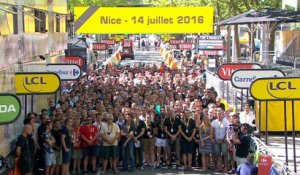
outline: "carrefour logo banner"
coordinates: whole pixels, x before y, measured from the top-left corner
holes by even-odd
[[[81,75],[81,70],[79,66],[75,64],[48,64],[46,69],[47,71],[48,72],[55,73],[59,76],[62,81],[75,80],[77,80]]]

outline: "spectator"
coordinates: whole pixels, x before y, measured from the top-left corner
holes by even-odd
[[[73,162],[73,173],[71,174],[76,174],[76,173],[80,174],[81,172],[81,164],[83,156],[82,154],[81,143],[82,142],[80,130],[80,125],[81,121],[78,115],[76,119],[75,117],[75,122],[73,130],[73,152],[72,156]]]
[[[22,175],[31,175],[32,171],[32,168],[29,144],[27,138],[28,136],[32,134],[32,127],[29,125],[25,125],[23,129],[22,134],[18,137],[16,145],[16,155],[18,159],[19,157],[19,166],[18,164],[21,174]]]
[[[201,167],[205,170],[207,170],[209,165],[210,158],[210,154],[211,154],[213,150],[212,147],[212,137],[213,139],[212,132],[212,128],[210,123],[209,120],[208,116],[206,116],[203,118],[203,122],[199,129],[200,136],[199,151],[202,155],[202,161],[203,167]]]
[[[234,144],[238,145],[236,147],[236,156],[237,166],[241,165],[241,164],[246,162],[249,154],[251,138],[249,131],[250,125],[246,123],[243,123],[241,126],[241,130],[242,136],[239,138],[233,138]]]
[[[71,162],[72,154],[73,143],[72,140],[73,135],[72,130],[73,120],[72,118],[68,118],[64,121],[64,125],[61,128],[61,134],[62,152],[62,170],[61,174],[64,175],[69,175],[69,167]]]
[[[43,147],[45,160],[45,175],[52,175],[54,171],[55,165],[56,163],[54,157],[54,153],[53,146],[55,142],[55,138],[52,135],[51,130],[53,129],[53,125],[51,121],[46,121],[45,124],[46,129],[45,130],[42,134],[41,137],[42,140],[40,141],[43,143]]]
[[[98,128],[94,125],[92,125],[92,117],[90,116],[88,116],[85,123],[80,128],[80,132],[82,141],[81,144],[83,155],[83,160],[84,158],[83,165],[83,174],[87,174],[87,170],[89,159],[92,164],[92,169],[93,173],[96,173],[97,172],[96,161],[96,157],[97,157],[99,153],[98,140],[97,142],[98,136]]]
[[[244,163],[239,166],[238,167],[235,174],[238,175],[258,175],[258,168],[253,164],[254,160],[254,155],[248,155],[247,158],[247,162]]]
[[[143,160],[144,162],[143,156],[143,152],[142,154],[143,149],[142,145],[143,139],[143,135],[145,134],[146,130],[146,126],[144,121],[140,120],[138,111],[136,110],[134,110],[133,113],[134,122],[135,126],[134,138],[136,151],[138,156],[139,164],[139,165],[142,171],[144,169],[144,165]]]
[[[168,166],[171,166],[172,154],[171,155],[172,150],[176,151],[175,152],[176,157],[175,159],[177,164],[177,168],[179,168],[180,164],[181,157],[180,154],[180,142],[181,124],[180,119],[177,117],[175,117],[175,113],[174,110],[170,110],[169,115],[170,116],[165,119],[164,128],[165,133],[166,131],[167,137],[167,146],[168,158],[167,162]],[[174,149],[172,149],[173,147]]]
[[[57,163],[54,166],[54,173],[55,175],[59,175],[61,171],[62,159],[62,153],[61,136],[61,125],[59,120],[57,119],[53,121],[54,125],[54,126],[51,132],[55,140],[55,142],[53,146],[54,154],[55,163]]]
[[[232,111],[229,115],[229,121],[230,123],[227,135],[227,140],[229,144],[228,146],[228,150],[229,158],[231,165],[231,170],[227,173],[230,174],[234,174],[235,172],[235,165],[236,157],[235,155],[236,151],[236,147],[234,143],[234,139],[237,138],[240,132],[240,129],[241,125],[239,121],[239,115],[233,112]]]
[[[164,118],[163,116],[159,122],[158,120],[156,125],[155,132],[156,137],[155,144],[157,152],[156,155],[156,168],[159,168],[160,166],[160,160],[162,156],[163,158],[163,167],[165,167],[167,159],[167,138],[166,140],[167,135],[164,129],[165,116]],[[163,153],[161,152],[162,150],[163,152]]]
[[[112,159],[112,167],[111,167],[114,172],[114,173],[118,173],[117,165],[118,149],[118,141],[120,137],[120,131],[119,126],[115,123],[113,123],[113,116],[112,114],[108,114],[107,119],[107,124],[103,125],[102,129],[101,127],[101,132],[103,140],[103,174],[106,174],[107,166],[109,158],[110,159]]]
[[[145,123],[146,125],[146,129],[143,137],[144,141],[143,144],[146,157],[146,161],[147,165],[154,168],[154,155],[155,157],[154,150],[155,142],[154,138],[155,132],[155,126],[154,122],[151,121],[151,117],[150,114],[147,114]]]
[[[249,104],[246,104],[244,108],[246,110],[242,112],[241,111],[240,118],[240,122],[242,123],[246,123],[250,125],[251,127],[255,127],[256,126],[255,123],[255,114],[251,111],[250,110],[251,108]]]
[[[125,113],[125,123],[121,129],[121,139],[122,147],[123,167],[122,171],[126,171],[128,170],[131,172],[133,172],[136,166],[135,158],[134,153],[134,141],[133,137],[134,137],[135,126],[131,116],[128,112],[126,115]],[[129,153],[129,160],[130,166],[128,169],[128,151]]]
[[[192,139],[193,141],[196,131],[196,125],[195,121],[191,118],[190,117],[190,113],[188,109],[186,107],[183,112],[184,115],[183,116],[181,127],[182,127],[181,133],[182,137],[181,144],[181,150],[183,159],[184,169],[187,170],[192,170],[192,158],[193,148],[193,144]]]
[[[227,130],[229,126],[229,124],[228,120],[224,116],[224,112],[222,108],[217,108],[217,116],[218,118],[213,121],[212,124],[213,133],[214,139],[213,138],[214,152],[215,153],[217,160],[217,167],[219,164],[218,170],[224,172],[222,171],[227,172],[227,167],[228,157],[227,159],[228,153],[228,145],[226,137]],[[224,160],[224,170],[223,168],[222,161],[222,157]]]

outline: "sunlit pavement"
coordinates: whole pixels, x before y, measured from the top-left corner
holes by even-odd
[[[271,152],[277,156],[275,159],[275,160],[279,160],[284,162],[286,160],[285,145],[285,138],[283,134],[279,136],[268,136],[268,147],[269,147]],[[289,134],[288,141],[288,161],[290,170],[294,170],[294,164],[293,145],[293,139]],[[296,144],[295,142],[296,150],[296,156],[297,170],[298,174],[300,171],[300,137],[296,137]],[[260,140],[265,140],[264,136],[260,138],[262,139]]]
[[[187,171],[172,169],[147,169],[143,170],[136,170],[133,172],[119,172],[116,174],[129,175],[192,175],[196,174],[211,175],[216,175],[225,174],[223,173],[217,173],[212,171],[208,171],[200,170],[197,169],[193,171]],[[111,175],[115,174],[111,171],[109,171],[105,174],[110,175]],[[100,169],[99,172],[96,174],[99,175],[100,173]],[[89,175],[93,175],[95,174],[89,173]]]

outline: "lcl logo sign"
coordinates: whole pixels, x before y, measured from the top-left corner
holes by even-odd
[[[272,82],[270,82],[269,85],[269,89],[272,90],[294,90],[298,89],[292,86],[292,82],[279,82],[275,84]]]
[[[250,92],[254,99],[259,100],[293,100],[300,99],[300,78],[286,78],[282,77],[284,78],[263,78],[255,80],[251,85]]]
[[[40,73],[34,72],[32,73],[17,73],[15,74],[16,82],[15,80],[16,88],[16,94],[20,95],[31,94],[50,94],[55,92],[59,89],[61,82],[61,81],[58,75],[54,73],[49,73],[51,72],[45,73],[46,72]]]
[[[34,85],[43,84],[47,84],[43,77],[35,77],[29,78],[27,77],[23,80],[26,82],[23,82],[27,85]]]

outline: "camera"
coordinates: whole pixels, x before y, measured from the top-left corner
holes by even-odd
[[[241,131],[241,124],[230,124],[229,127],[233,128],[234,131],[237,132]]]

